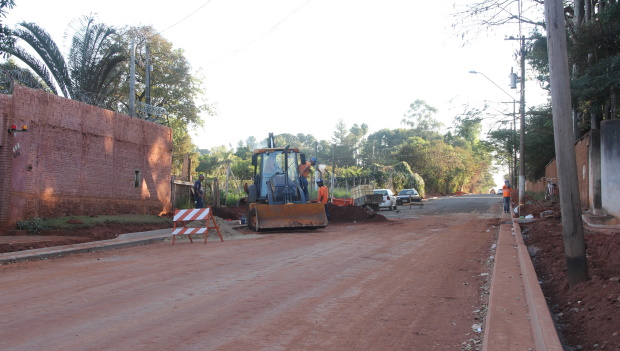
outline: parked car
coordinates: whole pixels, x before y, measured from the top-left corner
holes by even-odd
[[[390,189],[374,189],[373,193],[383,195],[383,202],[379,204],[379,208],[387,208],[390,210],[396,210],[397,208],[396,198],[393,193]]]
[[[503,195],[503,189],[501,188],[499,188],[497,192],[498,195]]]
[[[398,193],[397,198],[397,205],[403,205],[404,203],[417,202],[421,202],[422,199],[416,189],[410,188],[412,189],[403,189]]]

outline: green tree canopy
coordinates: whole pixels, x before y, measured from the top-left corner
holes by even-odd
[[[12,36],[12,32],[7,26],[2,23],[2,18],[5,18],[7,13],[7,9],[12,9],[15,5],[13,0],[0,0],[0,55],[6,58],[12,50],[15,40]]]
[[[21,22],[13,33],[15,37],[20,39],[10,52],[14,56],[31,68],[53,93],[62,95],[69,98],[106,108],[112,108],[114,99],[113,94],[120,83],[121,65],[127,58],[122,46],[118,44],[118,37],[116,28],[96,23],[93,15],[82,18],[74,22],[74,31],[68,57],[64,57],[56,43],[46,31],[35,23]],[[33,56],[21,45],[25,45],[35,51],[38,56]]]
[[[410,108],[404,116],[402,123],[409,126],[413,131],[414,135],[421,137],[428,140],[441,137],[440,131],[443,126],[444,125],[433,117],[437,113],[437,109],[429,105],[424,100],[416,100],[410,104]]]

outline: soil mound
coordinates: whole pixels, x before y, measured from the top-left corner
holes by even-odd
[[[348,205],[339,206],[330,203],[328,206],[328,211],[330,215],[330,223],[346,223],[369,222],[384,222],[389,220],[382,215],[360,206]],[[225,207],[212,207],[214,215],[226,220],[237,220],[246,216],[247,210],[245,206],[237,207]]]
[[[371,210],[359,206],[349,205],[337,206],[339,205],[328,204],[328,211],[330,215],[330,223],[345,223],[368,222],[385,222],[389,220],[386,217]]]
[[[544,294],[549,300],[549,305],[565,343],[565,349],[604,350],[620,350],[620,316],[617,312],[620,302],[620,235],[620,230],[584,227],[584,237],[587,250],[588,268],[591,279],[571,289],[568,286],[561,219],[543,216],[543,218],[528,224],[521,224],[524,239],[529,248]],[[555,204],[541,202],[529,207],[536,218],[538,212],[555,211]]]

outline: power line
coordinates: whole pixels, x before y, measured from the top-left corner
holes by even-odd
[[[255,42],[268,36],[273,32],[289,18],[298,11],[303,8],[313,0],[308,0],[296,8],[282,19],[261,35],[251,40],[239,48],[234,50],[229,54],[221,57],[206,65],[209,66],[218,62],[225,57],[230,57],[244,50]]]
[[[185,17],[168,27],[161,31],[157,33],[152,35],[151,37],[157,35],[159,35],[165,31],[166,31],[172,28],[181,23],[193,15],[204,7],[212,1],[213,0],[208,0],[208,1],[192,12]]]

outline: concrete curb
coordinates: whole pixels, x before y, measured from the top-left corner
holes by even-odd
[[[538,278],[526,246],[524,243],[518,219],[513,219],[513,225],[517,246],[517,250],[522,273],[525,293],[534,336],[535,345],[537,351],[547,350],[562,351],[563,349],[549,309],[539,283]]]
[[[527,248],[523,241],[519,220],[511,218],[511,222],[504,222],[500,226],[500,230],[492,275],[488,308],[485,324],[485,333],[483,343],[483,350],[489,351],[496,350],[521,350],[534,349],[538,351],[562,351],[563,349],[553,321]]]
[[[519,262],[515,248],[515,240],[511,228],[506,224],[501,224],[495,252],[495,259],[491,279],[489,301],[485,320],[483,346],[482,350],[486,351],[505,350],[532,350],[535,344],[528,310],[525,302],[526,298]]]
[[[170,236],[170,229],[166,229],[166,234],[161,234],[162,230],[157,230],[149,232],[132,233],[131,235],[136,235],[132,238],[123,238],[119,237],[114,239],[51,247],[14,252],[4,253],[0,254],[0,264],[6,264],[27,261],[54,258],[66,256],[71,254],[102,251],[118,248],[149,244],[157,242],[163,241]]]
[[[89,242],[84,243],[42,248],[15,252],[0,253],[0,265],[19,262],[62,257],[77,253],[94,252],[102,251],[119,248],[149,244],[167,240],[170,240],[172,228],[149,231],[123,234],[114,239]],[[262,237],[258,234],[245,234],[241,236],[224,236],[226,240],[251,239]],[[204,239],[204,234],[195,234],[192,238],[202,240]],[[208,241],[221,241],[218,236],[208,238]],[[248,227],[246,225],[231,226],[231,228],[238,229]]]

